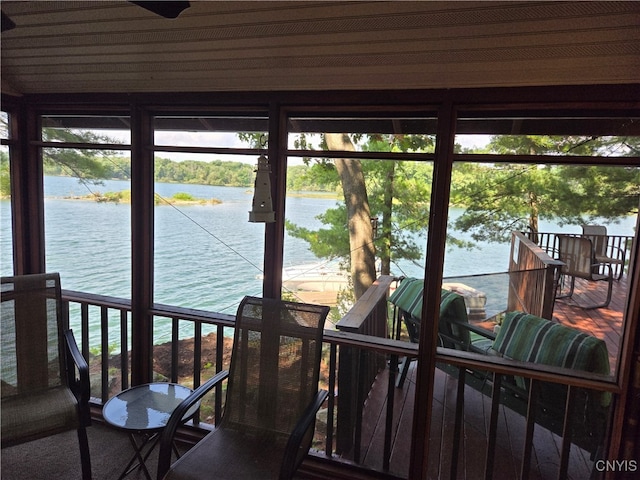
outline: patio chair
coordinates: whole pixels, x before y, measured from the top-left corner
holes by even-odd
[[[438,337],[438,346],[448,348],[486,354],[492,343],[494,337],[493,333],[470,324],[468,320],[466,305],[463,296],[442,288],[439,314]],[[422,310],[423,280],[414,278],[404,278],[389,298],[389,302],[395,305],[397,310],[396,314],[404,321],[411,343],[419,343]],[[396,385],[401,388],[407,375],[410,363],[405,359],[401,366],[401,373]]]
[[[91,423],[89,405],[90,388],[88,366],[78,349],[72,331],[68,329],[67,319],[62,310],[60,279],[58,273],[1,277],[1,326],[2,330],[1,371],[1,437],[2,449],[70,430],[77,430],[82,470],[82,478],[86,480],[91,478],[90,456],[86,428]]]
[[[230,369],[217,374],[198,388],[178,406],[171,416],[161,437],[157,479],[186,479],[291,478],[308,452],[313,436],[316,414],[329,393],[318,388],[324,322],[329,311],[328,307],[251,297],[245,297],[238,308]],[[228,376],[228,382],[224,410],[221,420],[214,430],[171,465],[172,439],[186,412],[202,399],[205,394]]]
[[[570,278],[570,284],[568,293],[560,295],[555,298],[563,298],[572,297],[574,290],[576,278],[580,278],[590,281],[607,281],[608,283],[606,298],[603,303],[592,305],[577,305],[582,308],[589,309],[606,307],[610,303],[612,292],[613,274],[611,264],[597,262],[591,240],[585,237],[581,237],[566,235],[558,235],[559,245],[559,260],[564,263],[560,270],[560,274]],[[600,268],[604,268],[606,273],[602,274],[598,273]]]
[[[626,254],[625,249],[614,246],[609,246],[609,241],[607,234],[607,227],[599,225],[582,225],[582,235],[591,240],[593,246],[596,261],[601,264],[610,264],[617,274],[617,280],[620,280],[624,272],[625,258]]]

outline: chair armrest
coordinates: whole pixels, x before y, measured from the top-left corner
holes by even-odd
[[[450,322],[450,323],[466,329],[472,332],[480,335],[486,338],[491,340],[495,340],[496,335],[492,332],[483,328],[475,326],[465,322],[454,321]]]
[[[82,413],[82,423],[86,425],[90,425],[90,417],[88,404],[90,397],[90,384],[89,369],[87,361],[82,355],[78,347],[72,330],[70,329],[64,332],[66,351],[66,363],[68,384],[80,404],[80,410]]]
[[[190,409],[194,407],[202,398],[206,394],[213,388],[228,377],[229,373],[227,369],[218,373],[197,388],[174,409],[161,435],[160,442],[159,457],[157,479],[160,480],[166,475],[171,465],[172,444],[175,433],[177,429],[184,421],[184,417]]]
[[[624,261],[625,260],[626,252],[625,250],[619,247],[615,246],[611,246],[609,247],[608,247],[605,253],[606,253],[608,257]]]
[[[590,266],[593,268],[598,268],[602,267],[606,269],[608,269],[608,274],[603,274],[606,276],[604,277],[609,277],[613,278],[613,269],[611,263],[606,262],[602,262],[600,263],[594,263]]]
[[[328,396],[328,391],[324,390],[319,390],[316,394],[303,413],[298,421],[287,442],[283,459],[280,475],[280,480],[290,479],[298,465],[298,451],[305,436],[315,421],[316,415],[318,411]]]

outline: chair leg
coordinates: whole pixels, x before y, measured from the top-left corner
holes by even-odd
[[[575,276],[572,276],[571,279],[570,285],[570,289],[568,294],[567,296],[571,298],[574,292],[575,284]]]
[[[396,387],[398,388],[402,388],[407,376],[409,369],[411,361],[411,358],[407,357],[405,357],[403,361],[401,363],[401,373],[399,377],[396,382]]]
[[[77,432],[79,443],[80,452],[82,468],[82,480],[92,480],[92,475],[89,446],[87,434],[85,427],[79,427]]]
[[[591,306],[581,306],[585,309],[590,309],[603,308],[608,306],[611,300],[612,295],[613,279],[613,274],[610,268],[609,275],[607,278],[608,287],[607,288],[607,295],[605,300],[603,303]]]
[[[558,299],[569,298],[573,296],[575,285],[575,276],[570,276],[569,290],[568,293],[561,294],[562,289],[564,288],[564,284],[568,275],[563,275],[561,273],[559,279],[557,283],[557,288],[558,290],[555,298]]]
[[[613,275],[608,276],[608,283],[607,296],[604,303],[600,305],[590,308],[600,308],[607,307],[611,301],[612,293],[613,279]]]

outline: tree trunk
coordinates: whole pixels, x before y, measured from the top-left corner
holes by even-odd
[[[536,243],[538,242],[539,222],[538,224],[539,216],[538,198],[536,192],[529,192],[529,204],[530,208],[529,227],[531,234],[531,240]]]
[[[389,275],[390,273],[392,234],[393,193],[394,192],[395,162],[388,162],[386,165],[386,177],[384,186],[382,216],[382,235],[383,247],[381,252],[379,252],[379,256],[381,263],[381,275]]]
[[[336,159],[335,164],[341,180],[348,217],[348,225],[350,244],[350,269],[354,285],[354,290],[356,301],[366,291],[376,279],[375,262],[375,248],[373,242],[373,234],[368,199],[361,162],[355,159]],[[353,144],[346,134],[324,134],[329,150],[355,151]]]

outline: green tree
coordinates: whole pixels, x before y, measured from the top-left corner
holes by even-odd
[[[361,297],[376,279],[375,257],[375,247],[368,195],[361,161],[355,159],[339,158],[334,160],[336,170],[340,178],[346,210],[346,230],[348,234],[350,255],[348,259],[354,287],[354,292],[356,300]],[[329,150],[348,151],[355,151],[355,146],[347,134],[325,134],[324,139]]]
[[[9,162],[8,154],[4,151],[0,151],[0,197],[7,197],[11,195],[10,188]]]
[[[53,166],[65,174],[77,177],[81,182],[100,183],[104,179],[109,177],[109,169],[101,159],[105,158],[113,154],[112,150],[91,149],[66,146],[62,147],[47,147],[43,149],[43,159],[45,166]],[[90,131],[55,128],[43,128],[43,140],[49,142],[59,142],[85,144],[117,143],[106,136],[96,134]]]
[[[375,278],[375,254],[379,257],[382,275],[390,273],[391,263],[398,259],[418,260],[423,252],[413,239],[416,232],[426,231],[431,185],[432,165],[408,162],[339,159],[332,162],[320,162],[314,165],[315,171],[326,181],[334,181],[329,175],[340,180],[344,200],[338,207],[329,210],[319,217],[326,227],[315,231],[287,224],[290,233],[309,242],[311,250],[319,257],[342,258],[350,265],[356,298],[365,291]],[[336,150],[355,151],[356,145],[363,150],[386,152],[424,151],[433,145],[433,137],[412,135],[356,135],[326,134],[324,137],[326,148]],[[378,225],[375,240],[372,223]]]
[[[588,223],[597,217],[604,217],[612,221],[637,211],[640,192],[640,167],[624,167],[559,165],[526,165],[506,164],[492,165],[464,164],[458,169],[452,196],[453,203],[465,207],[465,212],[454,223],[455,228],[463,232],[469,232],[475,241],[507,242],[513,230],[528,230],[534,233],[539,232],[539,219],[555,220],[559,225]],[[489,151],[507,156],[521,154],[607,155],[613,153],[620,155],[638,155],[638,140],[633,138],[599,137],[502,136],[492,138],[488,146]]]

